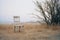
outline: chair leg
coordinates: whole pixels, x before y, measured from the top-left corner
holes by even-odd
[[[21,30],[20,31],[21,27],[22,26],[19,26],[19,33]]]

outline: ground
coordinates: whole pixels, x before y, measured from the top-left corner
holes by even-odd
[[[46,28],[48,27],[44,24],[40,25],[42,24],[38,24],[28,23],[24,23],[23,31],[22,29],[21,32],[14,32],[14,28],[13,30],[14,25],[12,24],[0,24],[0,40],[60,40],[60,30],[56,30],[55,28],[55,30],[52,28]],[[60,29],[60,28],[59,27],[59,29]]]

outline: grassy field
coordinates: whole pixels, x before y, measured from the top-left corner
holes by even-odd
[[[0,24],[0,40],[60,40],[60,27],[58,26],[59,27],[53,26],[55,27],[49,26],[48,28],[46,24],[31,23],[24,23],[23,26],[24,24],[23,31],[19,32],[14,32],[14,25],[12,24]]]

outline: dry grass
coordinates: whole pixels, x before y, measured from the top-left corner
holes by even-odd
[[[0,35],[0,40],[53,40],[54,38],[49,38],[50,36],[55,35],[60,33],[60,27],[53,27],[47,28],[47,25],[45,24],[38,24],[28,23],[24,23],[24,27],[23,28],[24,30],[23,31],[19,33],[15,33],[13,27],[14,29],[14,25],[12,24],[7,24],[5,25],[1,24],[0,27],[0,33],[1,37]],[[56,29],[56,30],[55,31],[55,29]],[[58,29],[59,29],[59,30],[58,31]],[[56,40],[57,39],[55,39],[55,40]]]

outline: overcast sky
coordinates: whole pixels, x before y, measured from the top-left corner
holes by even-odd
[[[6,23],[13,22],[13,16],[20,16],[20,21],[22,22],[26,22],[34,20],[30,14],[34,12],[35,8],[34,4],[32,0],[0,0],[0,23]]]
[[[33,12],[34,8],[32,0],[0,0],[0,23],[2,23],[13,22],[13,16],[20,16],[20,21],[24,22],[29,21],[31,21],[31,16],[28,14],[31,14]]]

